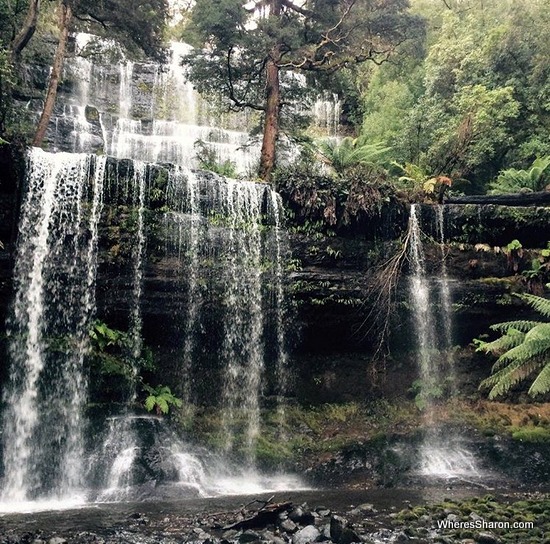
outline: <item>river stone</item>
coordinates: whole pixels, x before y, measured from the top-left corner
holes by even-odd
[[[295,507],[288,515],[288,516],[291,520],[298,523],[304,514],[304,510],[300,507]]]
[[[475,541],[480,544],[501,544],[502,541],[498,538],[493,533],[487,532],[481,532],[475,535],[474,534]]]
[[[262,535],[262,541],[271,543],[272,544],[286,544],[285,540],[273,534],[272,532],[268,531],[264,531]]]
[[[347,526],[347,521],[346,519],[336,515],[332,515],[330,522],[330,535],[331,539],[335,542],[339,542],[341,536],[344,528]]]
[[[318,529],[312,525],[308,525],[293,535],[292,540],[292,544],[308,544],[317,541],[321,535]]]
[[[239,536],[239,543],[243,544],[246,543],[254,542],[258,542],[262,539],[261,538],[259,534],[253,531],[249,530],[248,530],[244,532]]]
[[[373,504],[368,503],[364,503],[359,505],[350,512],[351,514],[356,515],[363,513],[376,513],[376,511]]]
[[[287,520],[283,520],[280,524],[280,527],[287,532],[288,532],[292,533],[296,531],[298,527],[297,526],[291,519],[285,519]]]
[[[355,531],[348,527],[347,527],[342,530],[341,536],[338,541],[338,544],[344,544],[361,543],[361,538]]]
[[[53,537],[48,540],[48,544],[67,544],[67,540],[63,538],[59,537]]]

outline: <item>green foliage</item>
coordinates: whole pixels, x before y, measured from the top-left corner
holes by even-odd
[[[512,434],[512,439],[523,442],[540,443],[545,443],[550,442],[550,429],[543,427],[535,426],[527,427],[515,430]]]
[[[519,383],[529,379],[533,380],[528,391],[529,395],[534,396],[550,392],[550,323],[543,321],[527,321],[523,320],[497,324],[490,327],[495,331],[504,333],[501,337],[491,342],[478,341],[478,346],[477,350],[499,356],[492,370],[492,375],[481,383],[480,388],[489,388],[489,398],[493,399],[504,394]],[[550,300],[542,297],[530,294],[517,295],[544,317],[550,319]]]
[[[214,149],[205,142],[201,140],[197,140],[194,144],[196,151],[196,157],[199,162],[200,168],[210,171],[229,178],[236,178],[237,174],[236,165],[233,161],[227,160],[220,162],[217,157]]]
[[[154,365],[152,352],[147,346],[143,346],[136,359],[134,352],[135,346],[135,340],[129,333],[116,329],[112,329],[105,323],[97,320],[93,325],[89,333],[91,348],[90,357],[93,367],[102,375],[115,375],[123,377],[133,384],[137,378],[136,372],[141,369],[146,370],[154,370]]]
[[[520,241],[516,239],[515,239],[508,243],[505,249],[509,252],[520,250],[523,247]]]
[[[204,94],[220,97],[229,110],[251,109],[260,112],[267,111],[267,93],[277,102],[277,122],[271,125],[293,135],[307,127],[307,111],[315,96],[325,89],[353,98],[355,112],[360,110],[358,95],[350,66],[371,60],[382,62],[395,52],[396,45],[421,28],[421,20],[408,12],[407,3],[400,0],[386,0],[382,3],[333,1],[324,0],[310,3],[301,7],[293,2],[257,1],[246,4],[239,0],[196,0],[184,37],[196,47],[183,61],[190,67],[190,78]],[[268,65],[273,62],[277,65],[276,76],[271,73],[278,83],[266,86]],[[307,77],[307,84],[295,75],[301,72]],[[341,70],[345,72],[340,76],[333,75]]]
[[[546,185],[550,182],[550,155],[536,159],[528,170],[519,170],[512,168],[501,171],[496,181],[489,186],[492,194],[501,194],[531,191],[542,191]]]
[[[386,64],[359,75],[358,85],[362,87],[365,114],[361,136],[392,147],[392,158],[400,163],[421,164],[435,176],[444,173],[455,179],[466,179],[469,183],[463,187],[469,191],[482,192],[500,170],[524,167],[538,157],[550,155],[550,142],[547,135],[550,128],[550,47],[546,38],[550,15],[543,2],[532,2],[528,0],[487,0],[483,2],[469,2],[465,8],[453,8],[454,2],[448,1],[449,10],[433,2],[416,0],[414,10],[426,19],[428,33],[404,49],[391,65]]]
[[[320,142],[319,147],[320,152],[324,159],[336,172],[341,174],[350,168],[359,165],[378,165],[384,162],[384,158],[391,149],[379,143],[367,143],[347,136],[340,141],[334,140],[325,140]]]
[[[182,407],[183,401],[172,393],[170,387],[161,385],[154,387],[144,384],[143,383],[143,388],[148,394],[144,402],[145,409],[149,412],[155,411],[157,415],[168,414],[171,406],[174,407]]]

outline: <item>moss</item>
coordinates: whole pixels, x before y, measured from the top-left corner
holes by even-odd
[[[516,430],[512,432],[512,438],[517,441],[537,443],[543,443],[550,442],[550,429],[542,427],[524,427]]]

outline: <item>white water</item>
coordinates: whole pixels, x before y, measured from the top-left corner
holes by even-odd
[[[3,459],[5,473],[1,498],[3,502],[24,502],[32,499],[66,497],[80,494],[84,446],[82,410],[86,397],[86,380],[81,366],[88,339],[88,328],[95,309],[95,280],[97,265],[97,232],[103,197],[103,178],[105,159],[76,154],[50,154],[34,148],[29,155],[26,196],[22,208],[14,278],[16,292],[12,319],[8,325],[11,363],[8,385],[4,397],[7,407],[4,414]],[[91,201],[91,210],[84,212],[81,201],[87,193]],[[51,350],[52,343],[59,342],[57,349]]]
[[[426,428],[423,443],[420,449],[420,472],[423,476],[442,478],[463,478],[480,476],[474,455],[468,450],[463,440],[452,431],[450,435],[444,428],[438,427],[435,418],[437,410],[437,397],[448,396],[447,389],[456,387],[456,377],[452,347],[452,294],[445,261],[444,209],[441,205],[436,208],[436,229],[441,247],[441,275],[439,281],[435,282],[427,277],[422,239],[420,208],[414,203],[411,207],[409,223],[409,259],[411,267],[411,276],[409,284],[409,295],[412,303],[414,323],[417,341],[417,358],[422,389],[425,393],[424,398],[424,424]]]
[[[168,62],[165,66],[153,63],[135,63],[124,58],[118,45],[112,42],[100,40],[88,34],[75,34],[76,56],[67,60],[65,79],[74,82],[74,91],[69,94],[60,93],[59,101],[63,113],[55,115],[52,122],[55,128],[48,136],[52,150],[67,149],[68,138],[71,142],[69,150],[91,152],[100,151],[119,158],[128,158],[150,162],[168,162],[187,167],[198,167],[196,142],[203,141],[218,163],[232,163],[241,176],[256,171],[261,146],[258,141],[250,138],[249,133],[259,122],[258,114],[249,112],[227,113],[212,97],[202,98],[187,79],[181,60],[191,49],[187,44],[176,42],[171,43]],[[341,103],[336,95],[325,95],[315,102],[310,112],[314,122],[314,131],[317,135],[335,137],[340,133]],[[123,57],[117,66],[112,66],[110,59],[113,54]],[[99,126],[94,126],[93,115],[99,116]],[[87,106],[96,110],[87,117]],[[87,54],[98,49],[103,52],[99,55]]]
[[[133,177],[120,179],[120,191],[137,214],[128,319],[134,362],[141,355],[143,319],[141,306],[147,242],[145,220],[149,168],[144,161],[169,161],[178,165],[169,172],[165,226],[177,237],[166,243],[177,246],[180,272],[187,291],[180,358],[181,395],[189,408],[197,401],[195,387],[202,371],[197,362],[198,338],[209,334],[202,322],[205,259],[224,263],[216,280],[224,285],[221,324],[224,338],[220,353],[213,354],[223,371],[219,407],[223,415],[221,429],[228,454],[245,461],[245,472],[225,460],[216,463],[216,471],[206,470],[202,459],[186,450],[186,445],[172,436],[165,445],[181,486],[195,489],[204,496],[301,487],[296,478],[260,476],[255,470],[255,446],[261,430],[261,400],[266,388],[266,362],[282,422],[288,372],[285,344],[283,270],[284,237],[281,227],[280,197],[265,185],[215,177],[202,188],[188,166],[197,166],[194,144],[197,138],[207,142],[218,161],[233,161],[240,173],[254,169],[258,156],[258,146],[245,147],[254,118],[247,114],[221,115],[213,104],[202,100],[187,81],[179,63],[188,46],[173,43],[171,62],[167,69],[155,64],[138,64],[125,60],[113,68],[78,56],[68,63],[74,82],[74,93],[62,99],[49,136],[52,148],[69,144],[70,150],[101,149],[121,158],[133,159]],[[98,233],[104,201],[106,158],[75,153],[47,153],[34,149],[30,155],[28,189],[22,210],[16,270],[16,297],[10,331],[11,376],[5,394],[2,508],[10,510],[81,504],[93,496],[89,484],[103,466],[99,500],[125,500],[133,493],[138,456],[145,451],[129,411],[107,423],[95,452],[86,451],[84,438],[88,425],[82,413],[88,391],[83,362],[88,346],[88,332],[95,314]],[[317,119],[330,133],[340,115],[327,101],[315,111]],[[90,35],[76,35],[76,51],[83,52],[93,40]],[[70,343],[52,351],[50,343],[62,339]],[[134,388],[127,403],[138,400]],[[265,344],[267,336],[273,344],[269,351]],[[264,225],[270,225],[272,233],[265,234]]]

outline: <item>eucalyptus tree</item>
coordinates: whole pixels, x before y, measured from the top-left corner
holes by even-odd
[[[269,180],[275,165],[277,141],[281,130],[282,111],[301,99],[300,85],[304,84],[296,74],[304,74],[309,81],[326,79],[344,68],[369,61],[380,64],[388,60],[400,45],[423,27],[421,19],[410,14],[408,0],[253,0],[247,3],[242,0],[196,0],[185,39],[192,41],[196,48],[184,61],[189,68],[190,78],[201,91],[219,94],[230,110],[253,109],[263,114],[263,131],[259,173],[261,178]]]

